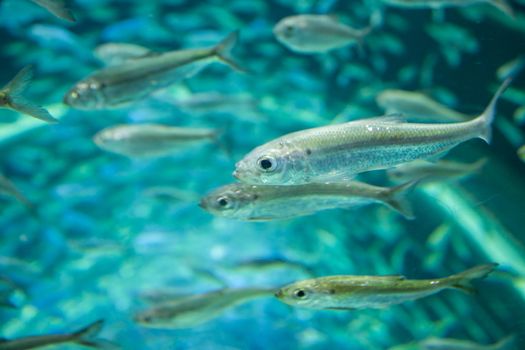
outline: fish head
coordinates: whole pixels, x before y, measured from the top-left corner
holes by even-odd
[[[287,304],[302,307],[315,307],[317,299],[317,291],[310,284],[310,280],[305,280],[288,285],[281,288],[274,295],[281,301]]]
[[[232,175],[244,183],[251,184],[286,185],[304,182],[300,179],[304,176],[304,157],[301,151],[296,149],[288,142],[287,142],[278,139],[256,148],[246,155],[243,159],[236,163],[236,169]]]
[[[273,29],[273,33],[277,40],[292,50],[297,51],[302,53],[304,46],[308,44],[308,34],[307,21],[304,20],[303,16],[290,16],[281,20],[275,25]]]
[[[174,322],[173,318],[175,313],[168,307],[159,306],[136,313],[133,317],[134,322],[144,327],[155,328],[171,328]]]
[[[98,82],[86,80],[78,83],[66,93],[63,101],[65,104],[74,108],[81,109],[89,110],[96,109],[103,107],[103,97],[101,93],[101,90],[104,86]]]
[[[255,186],[236,183],[234,184],[224,186],[210,193],[201,199],[199,206],[214,215],[218,216],[234,218],[239,218],[248,217],[249,215],[251,205],[257,196],[253,191],[256,186]]]

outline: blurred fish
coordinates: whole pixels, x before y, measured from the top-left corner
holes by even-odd
[[[515,336],[511,335],[502,339],[495,343],[488,345],[482,345],[478,343],[472,341],[459,339],[445,338],[438,338],[432,337],[424,340],[418,343],[419,346],[418,349],[425,350],[509,350],[514,349],[515,343]]]
[[[244,260],[236,262],[230,267],[231,270],[236,271],[248,270],[254,273],[263,273],[264,271],[278,268],[291,269],[296,269],[300,270],[308,275],[313,275],[313,271],[307,266],[303,263],[289,260],[289,259],[276,257],[278,258],[260,258]]]
[[[261,185],[251,185],[239,183],[235,183],[224,186],[212,192],[201,200],[200,206],[214,215],[240,220],[255,221],[267,221],[284,219],[313,214],[318,211],[337,208],[345,208],[377,202],[384,203],[408,218],[413,218],[413,210],[405,197],[406,193],[415,183],[413,182],[390,188],[379,187],[360,182],[353,181],[348,183],[316,183],[301,185],[283,186]]]
[[[23,114],[26,114],[44,121],[54,123],[59,121],[51,116],[47,110],[25,99],[21,94],[26,90],[29,85],[33,75],[31,66],[26,66],[6,85],[0,90],[0,108],[5,108],[13,110]]]
[[[25,350],[38,348],[46,346],[70,343],[74,343],[88,347],[99,349],[115,349],[119,347],[104,340],[95,338],[97,334],[101,331],[104,322],[102,319],[95,322],[76,332],[68,334],[56,334],[37,336],[31,336],[10,340],[4,339],[0,339],[0,350]]]
[[[525,55],[521,55],[499,67],[497,70],[497,77],[502,81],[510,77],[514,76],[519,72],[525,67]]]
[[[525,145],[523,145],[518,149],[517,153],[518,157],[524,162],[525,162]]]
[[[195,192],[181,189],[173,187],[163,186],[158,186],[152,187],[145,189],[143,193],[146,196],[157,198],[159,199],[174,200],[189,202],[194,202],[199,200],[199,194]]]
[[[204,141],[216,140],[218,133],[215,129],[174,127],[157,124],[136,124],[134,125],[118,125],[107,128],[100,131],[92,138],[95,144],[104,150],[130,157],[159,157],[167,155],[183,147]]]
[[[97,58],[105,64],[109,66],[113,66],[124,63],[126,61],[143,57],[154,54],[154,53],[147,48],[142,46],[133,44],[125,43],[108,43],[97,46],[94,51]]]
[[[361,29],[355,29],[341,23],[333,16],[325,15],[314,15],[306,14],[287,17],[279,21],[274,27],[273,32],[278,41],[293,51],[301,53],[321,53],[348,45],[352,43],[360,42],[364,37],[370,33],[373,28],[372,24],[365,28]]]
[[[223,312],[227,309],[255,298],[266,297],[270,296],[276,291],[273,289],[249,288],[243,288],[239,289],[224,289],[201,294],[191,295],[164,302],[142,312],[137,313],[134,318],[135,321],[145,327],[160,328],[189,328],[197,326],[219,316]]]
[[[101,69],[76,84],[64,97],[64,103],[75,108],[88,110],[117,107],[137,101],[146,97],[155,91],[166,87],[176,82],[192,76],[214,61],[220,61],[238,70],[242,70],[233,60],[230,52],[238,40],[238,31],[232,33],[214,47],[173,51],[161,54],[147,55],[143,58],[124,61],[122,64]]]
[[[463,7],[483,3],[487,3],[497,8],[504,13],[509,16],[514,17],[514,13],[512,9],[508,3],[504,0],[382,0],[382,2],[386,4],[391,6],[408,8],[413,9],[439,9],[449,7]]]
[[[376,98],[376,103],[384,110],[386,114],[394,114],[399,113],[409,120],[425,122],[462,122],[471,119],[470,116],[457,112],[437,102],[426,95],[421,93],[401,90],[383,90]]]
[[[36,209],[34,205],[19,191],[17,189],[7,178],[0,174],[0,195],[5,194],[13,197],[21,203],[33,213],[36,213]]]
[[[409,280],[402,276],[331,276],[301,281],[285,286],[278,290],[276,297],[283,302],[294,306],[318,309],[349,310],[372,308],[383,308],[388,306],[422,298],[439,292],[445,289],[458,289],[469,292],[473,291],[472,280],[484,278],[494,270],[497,264],[493,263],[485,265],[480,265],[460,273],[445,278],[422,280]]]
[[[61,53],[66,52],[70,56],[74,56],[86,62],[94,62],[95,58],[92,51],[86,47],[88,45],[84,39],[78,36],[68,29],[58,25],[44,24],[34,24],[28,28],[28,36],[42,47],[51,49],[55,53]],[[58,61],[61,56],[57,56],[53,61]],[[44,59],[42,56],[38,58]]]
[[[440,157],[457,145],[473,138],[480,138],[488,143],[491,138],[491,126],[495,112],[496,102],[511,82],[509,78],[500,87],[483,113],[475,119],[459,123],[437,124],[407,123],[398,116],[389,116],[359,120],[337,125],[332,125],[295,132],[276,139],[254,149],[237,163],[233,175],[244,183],[281,185],[302,184],[316,182],[342,182],[361,172],[388,168],[417,159],[426,159]]]
[[[424,160],[416,160],[408,163],[402,164],[394,168],[388,169],[387,173],[390,180],[404,182],[419,179],[426,182],[430,181],[452,179],[461,179],[479,172],[481,169],[487,162],[487,158],[483,158],[473,163],[464,163],[441,160],[435,163]]]
[[[65,20],[71,22],[77,22],[71,10],[66,7],[65,0],[29,0],[34,3],[46,9],[51,13],[57,17]]]
[[[513,116],[513,120],[519,125],[525,125],[525,105],[517,108],[514,112]]]

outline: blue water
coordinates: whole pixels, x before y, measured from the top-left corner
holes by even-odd
[[[200,197],[219,186],[233,182],[234,164],[254,147],[286,133],[329,123],[382,115],[374,97],[385,88],[421,91],[459,111],[475,116],[484,109],[498,85],[497,68],[525,52],[525,11],[523,0],[512,2],[517,19],[511,19],[490,6],[480,5],[436,11],[385,7],[383,25],[364,39],[361,46],[352,45],[321,54],[303,55],[290,51],[273,38],[272,28],[282,17],[302,13],[328,13],[357,28],[366,26],[376,2],[257,0],[208,1],[174,0],[79,0],[67,2],[77,18],[76,24],[61,20],[27,0],[0,1],[0,85],[9,81],[24,65],[34,65],[35,76],[27,96],[47,108],[61,123],[50,124],[6,110],[0,110],[0,171],[36,206],[37,216],[11,196],[0,196],[0,290],[12,307],[0,307],[0,337],[8,338],[75,331],[99,318],[106,321],[99,336],[127,349],[384,349],[433,337],[467,339],[485,345],[516,333],[516,350],[525,345],[525,233],[524,229],[525,167],[515,152],[525,141],[523,125],[512,117],[517,107],[524,105],[525,79],[518,76],[498,107],[493,140],[489,146],[478,139],[466,142],[449,153],[446,158],[468,162],[487,156],[488,164],[481,172],[460,182],[443,181],[418,187],[409,197],[417,218],[409,221],[382,204],[328,211],[284,221],[242,222],[213,216],[197,206]],[[258,299],[228,309],[206,323],[185,329],[151,329],[135,323],[132,316],[150,305],[140,296],[149,291],[170,290],[182,294],[197,294],[226,287],[276,287],[307,278],[341,274],[366,275],[402,274],[410,278],[443,277],[489,261],[501,263],[496,272],[476,285],[476,295],[452,291],[380,310],[334,311],[293,308],[272,297]],[[256,101],[256,108],[198,113],[147,100],[119,109],[80,112],[61,104],[64,94],[78,81],[102,66],[92,53],[96,46],[108,42],[134,43],[158,51],[213,45],[233,30],[240,30],[240,41],[234,51],[235,59],[250,72],[244,75],[216,62],[199,74],[168,88],[170,95],[181,99],[203,91],[244,95]],[[211,143],[185,148],[167,157],[155,159],[131,159],[99,149],[92,141],[93,134],[108,126],[143,122],[220,129],[225,147]],[[368,174],[366,181],[387,186],[383,171]],[[154,196],[151,189],[167,188],[176,195]],[[279,262],[245,267],[253,259]],[[63,349],[81,348],[75,345],[63,345]]]

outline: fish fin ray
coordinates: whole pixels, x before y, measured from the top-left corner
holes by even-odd
[[[239,37],[239,31],[237,30],[230,34],[213,48],[213,50],[218,59],[231,67],[236,70],[242,72],[247,72],[247,70],[240,66],[234,59],[231,53],[237,42]]]
[[[409,192],[418,184],[420,180],[409,181],[405,183],[398,186],[392,187],[387,193],[387,197],[384,201],[391,207],[408,219],[413,219],[415,218],[412,206],[410,201],[406,197]]]
[[[15,110],[23,114],[26,114],[38,119],[51,123],[56,123],[59,121],[51,115],[46,109],[28,100],[21,96],[11,96],[10,107]]]
[[[469,294],[475,294],[475,289],[472,284],[472,280],[482,279],[488,276],[498,265],[497,263],[490,263],[492,264],[479,265],[472,268],[451,276],[446,279],[450,281],[450,288],[461,290]]]
[[[19,96],[22,92],[26,90],[31,81],[33,77],[33,68],[30,64],[19,71],[14,78],[12,78],[10,82],[9,81],[3,89],[13,98]]]
[[[513,77],[509,77],[502,83],[494,95],[486,108],[482,114],[471,122],[481,123],[480,130],[479,138],[483,139],[486,143],[490,143],[492,136],[492,124],[496,111],[496,105],[499,99],[509,86],[513,80]]]

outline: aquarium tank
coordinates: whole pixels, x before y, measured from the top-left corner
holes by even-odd
[[[382,349],[399,350],[422,349],[525,349],[525,1],[519,0],[0,0],[0,350],[47,349],[211,350],[250,349]]]

